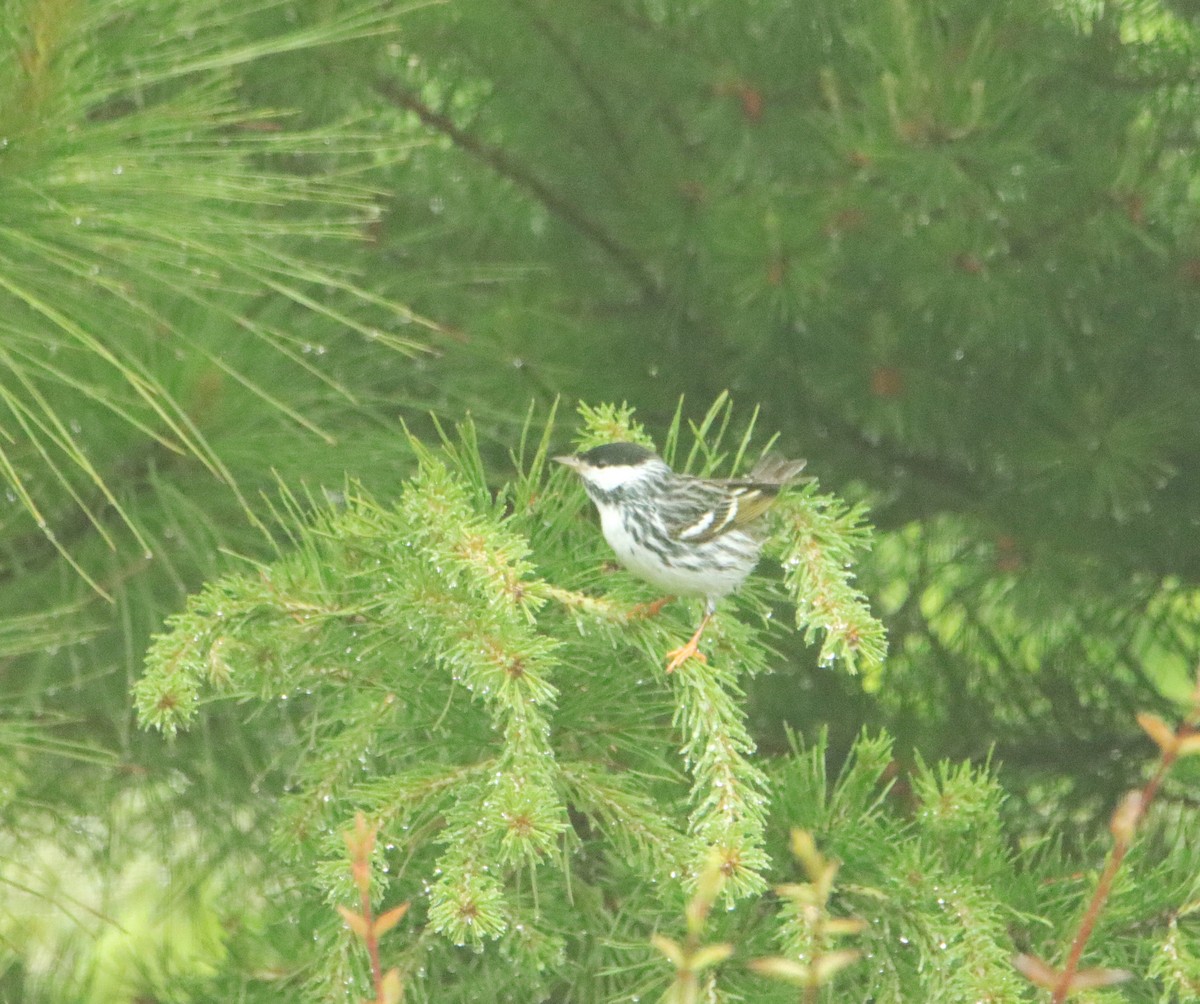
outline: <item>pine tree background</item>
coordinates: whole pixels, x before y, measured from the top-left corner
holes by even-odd
[[[410,1001],[1050,1001],[1012,965],[1018,952],[1061,966],[1112,843],[1112,809],[1153,774],[1160,751],[1135,716],[1186,717],[1200,653],[1200,190],[1200,9],[1188,2],[577,0],[425,3],[313,0],[252,6],[231,0],[13,0],[0,10],[0,691],[0,1001],[355,1001],[375,995],[366,950],[336,907],[360,908],[346,834],[360,811],[377,831],[368,890],[375,911],[412,903],[379,948]],[[773,439],[818,479],[782,503],[762,572],[719,614],[708,663],[664,677],[660,656],[688,633],[698,608],[684,601],[646,622],[623,619],[652,590],[614,570],[583,494],[546,456],[620,435],[644,438],[695,473],[742,471]],[[1194,757],[1175,764],[1138,832],[1082,961],[1132,975],[1074,1000],[1180,1002],[1200,998],[1200,838]],[[778,956],[821,976],[798,988],[748,965]]]

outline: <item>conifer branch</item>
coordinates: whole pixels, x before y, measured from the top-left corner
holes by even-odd
[[[695,885],[714,860],[729,904],[766,889],[766,826],[773,789],[756,759],[737,676],[762,664],[756,631],[730,615],[711,663],[693,663],[672,678],[674,713],[667,728],[667,683],[657,681],[658,700],[630,703],[627,678],[615,671],[671,627],[636,615],[637,605],[603,591],[574,589],[564,570],[580,565],[593,577],[604,553],[593,527],[580,522],[575,498],[525,482],[492,490],[471,424],[465,423],[436,449],[411,438],[418,468],[393,506],[384,507],[350,484],[334,506],[284,493],[276,517],[283,532],[277,560],[210,582],[155,640],[135,692],[142,721],[169,732],[188,726],[212,697],[254,698],[298,718],[310,740],[300,756],[274,841],[284,859],[316,870],[318,885],[338,889],[326,835],[335,819],[367,807],[403,863],[395,874],[400,898],[412,899],[416,881],[426,930],[454,946],[502,940],[529,962],[562,941],[547,901],[572,895],[568,848],[581,846],[593,863],[606,860],[654,883]],[[587,412],[585,436],[642,437],[628,408],[601,407]],[[721,441],[730,427],[724,398],[695,431],[709,465],[721,462]],[[561,677],[591,700],[570,693],[573,715],[586,711],[589,725],[562,716]],[[531,466],[543,470],[549,436],[544,436]],[[604,630],[576,630],[580,616]],[[832,523],[822,530],[831,541],[843,528]]]
[[[749,761],[755,748],[747,729],[744,712],[733,695],[737,692],[732,672],[714,663],[694,661],[675,675],[677,690],[674,724],[682,736],[682,753],[693,780],[689,832],[697,842],[694,865],[695,875],[714,853],[718,856],[730,896],[739,898],[759,893],[767,886],[762,877],[768,863],[763,844],[769,785],[761,770]]]
[[[417,351],[416,342],[381,332],[374,321],[416,315],[348,282],[340,262],[322,263],[312,248],[297,254],[297,239],[344,247],[375,214],[372,192],[343,178],[343,170],[289,171],[271,165],[339,152],[344,169],[378,148],[335,128],[257,133],[268,113],[239,105],[229,70],[260,58],[394,31],[392,6],[373,2],[281,33],[259,33],[250,15],[218,0],[155,9],[147,19],[129,17],[119,3],[87,4],[39,0],[12,5],[0,34],[0,66],[14,66],[0,110],[7,225],[0,226],[0,306],[5,318],[0,360],[0,398],[20,435],[0,434],[0,478],[17,497],[44,538],[101,597],[110,598],[102,583],[74,555],[76,527],[96,535],[113,551],[122,543],[109,524],[114,514],[140,555],[153,552],[112,468],[144,471],[162,451],[195,460],[232,495],[252,523],[256,518],[230,466],[210,440],[211,410],[201,399],[189,402],[162,356],[203,362],[311,432],[330,438],[307,414],[250,374],[246,354],[229,350],[245,330],[305,375],[352,399],[353,394],[295,347],[295,315],[288,332],[249,320],[248,298],[268,289],[290,300],[304,314],[332,323],[325,334],[349,330],[401,352]],[[113,444],[137,461],[94,463]],[[197,311],[214,323],[192,324]]]
[[[534,5],[525,0],[511,0],[512,6],[522,11],[556,52],[570,71],[571,76],[594,109],[608,139],[619,155],[618,160],[625,163],[632,162],[633,158],[625,135],[620,125],[618,111],[612,107],[609,98],[581,61],[579,53],[562,31]]]
[[[886,650],[886,637],[882,623],[871,614],[866,597],[853,586],[853,561],[857,552],[869,545],[869,530],[861,507],[849,508],[833,497],[817,495],[813,483],[779,503],[782,547],[781,559],[785,572],[785,581],[796,605],[796,623],[810,642],[822,632],[820,660],[825,666],[839,659],[849,672],[863,672],[867,688],[876,687]]]
[[[556,191],[503,148],[489,143],[455,124],[448,116],[432,108],[416,94],[393,80],[381,78],[375,81],[376,90],[391,102],[414,113],[424,125],[448,137],[454,144],[485,164],[498,174],[526,190],[553,214],[561,218],[607,254],[636,285],[645,300],[655,300],[659,294],[661,282],[636,253],[585,213],[574,203]]]

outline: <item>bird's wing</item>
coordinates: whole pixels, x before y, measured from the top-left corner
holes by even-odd
[[[664,516],[668,531],[673,538],[682,542],[701,543],[711,540],[730,530],[744,526],[765,512],[778,492],[779,485],[753,484],[748,483],[732,485],[696,481],[685,484],[672,500],[674,504],[665,508]]]
[[[791,461],[769,454],[754,469],[748,479],[708,480],[693,478],[682,478],[666,509],[665,517],[668,531],[674,539],[694,543],[703,543],[731,530],[744,527],[762,515],[771,506],[782,487],[796,477],[806,464],[804,460]]]

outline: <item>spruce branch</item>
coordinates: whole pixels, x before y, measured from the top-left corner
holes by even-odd
[[[796,624],[810,643],[821,633],[820,663],[841,662],[850,673],[862,672],[866,689],[877,688],[886,651],[886,636],[882,623],[871,614],[866,597],[853,586],[853,561],[869,545],[870,531],[861,506],[849,507],[831,495],[819,495],[812,482],[784,498],[778,503],[779,553],[785,572],[785,582],[796,606]]]
[[[154,641],[135,691],[141,722],[169,733],[192,725],[208,701],[238,699],[295,722],[298,744],[272,845],[333,899],[343,894],[332,829],[351,812],[368,812],[397,860],[390,873],[396,894],[424,915],[423,931],[448,947],[496,942],[536,973],[587,925],[608,925],[606,899],[584,891],[611,872],[636,876],[647,886],[695,888],[715,860],[720,870],[719,892],[733,905],[767,888],[766,826],[773,788],[757,758],[738,678],[761,670],[766,655],[759,631],[730,615],[715,627],[713,660],[671,677],[637,678],[623,668],[654,661],[672,627],[669,612],[645,617],[627,576],[596,582],[606,549],[564,480],[544,481],[550,433],[543,433],[515,482],[493,488],[471,423],[463,423],[432,446],[409,436],[417,467],[394,504],[383,506],[352,482],[330,497],[283,492],[275,507],[277,557],[205,585]],[[748,452],[748,438],[730,439],[727,399],[723,398],[692,431],[697,466],[723,465],[727,439],[738,459]],[[627,407],[586,409],[584,437],[644,437]],[[563,911],[576,895],[590,904],[586,920]]]
[[[681,753],[693,780],[688,828],[697,845],[693,867],[697,872],[715,853],[719,859],[728,894],[735,899],[756,894],[767,887],[762,875],[768,864],[763,844],[769,788],[765,775],[750,759],[756,749],[748,730],[732,671],[710,663],[695,663],[677,675],[674,725],[683,738]]]
[[[859,946],[873,965],[844,967],[836,982],[836,999],[918,1000],[939,993],[947,1000],[1018,1000],[1024,984],[1011,967],[1011,925],[1014,910],[1023,913],[1024,868],[1043,873],[1031,855],[1015,854],[1000,821],[1003,796],[993,769],[961,764],[918,765],[910,777],[897,784],[894,746],[889,736],[860,734],[846,763],[835,780],[826,776],[827,751],[823,740],[772,765],[773,817],[769,847],[775,854],[792,845],[790,834],[778,832],[783,824],[809,831],[826,860],[839,859],[837,900],[853,904],[853,913],[871,923],[862,929]],[[804,965],[812,943],[803,913],[787,902],[782,917],[787,933],[774,954]],[[896,811],[896,796],[904,791],[912,797],[907,812]],[[812,974],[791,970],[799,978]]]
[[[667,869],[669,874],[680,874],[687,866],[687,848],[681,829],[663,815],[660,808],[634,781],[612,773],[603,766],[582,761],[567,761],[562,764],[562,777],[570,803],[576,810],[587,815],[614,842],[621,859],[638,861]]]

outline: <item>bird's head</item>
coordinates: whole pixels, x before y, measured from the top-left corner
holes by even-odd
[[[579,454],[559,456],[552,458],[576,472],[588,488],[602,495],[639,486],[670,474],[670,470],[662,459],[650,449],[635,443],[617,442],[598,446]]]

